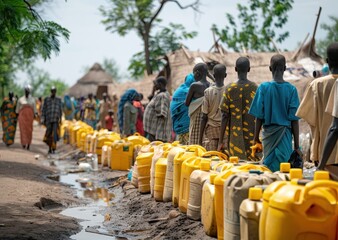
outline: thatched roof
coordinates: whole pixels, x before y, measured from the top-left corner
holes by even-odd
[[[115,86],[114,80],[113,80],[112,76],[105,72],[105,71],[101,66],[100,64],[96,63],[95,63],[84,76],[77,81],[77,83],[70,88],[67,93],[71,96],[78,98],[82,96],[86,96],[90,93],[96,95],[98,87],[99,86],[107,86],[107,88],[113,88],[113,86]]]

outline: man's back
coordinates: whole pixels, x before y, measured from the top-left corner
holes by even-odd
[[[311,128],[313,141],[311,147],[311,154],[310,159],[313,161],[318,161],[322,153],[324,142],[329,128],[332,122],[332,116],[324,111],[325,110],[331,90],[335,82],[338,78],[338,74],[332,74],[330,75],[313,80],[308,87],[305,92],[304,97],[296,114],[299,117],[303,118],[309,124]],[[334,150],[329,159],[328,164],[338,163],[336,151],[338,150]]]

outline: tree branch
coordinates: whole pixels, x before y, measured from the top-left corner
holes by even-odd
[[[199,13],[201,13],[199,9],[200,1],[201,0],[196,0],[196,1],[188,5],[184,6],[180,5],[182,4],[177,0],[163,0],[166,2],[171,2],[176,3],[179,8],[182,9],[192,8],[195,11]]]
[[[161,11],[163,7],[168,0],[162,0],[159,7],[156,11],[154,15],[152,16],[149,22],[149,26],[151,26],[153,22],[157,17]]]

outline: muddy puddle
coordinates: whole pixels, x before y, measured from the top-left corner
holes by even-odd
[[[83,169],[79,169],[79,166],[73,161],[58,160],[57,158],[50,158],[42,161],[42,165],[58,167],[57,168],[60,173],[46,177],[51,180],[56,181],[69,186],[75,190],[77,198],[85,200],[85,204],[82,206],[68,208],[60,212],[60,214],[78,219],[82,229],[80,232],[69,237],[72,239],[79,239],[83,240],[96,239],[129,239],[122,236],[118,236],[115,232],[110,232],[104,227],[104,222],[108,220],[111,216],[105,216],[104,213],[106,208],[113,205],[122,198],[123,195],[122,190],[116,189],[113,191],[108,189],[109,185],[102,177],[99,171],[84,171]]]

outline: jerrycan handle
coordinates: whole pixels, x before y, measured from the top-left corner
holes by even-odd
[[[203,153],[201,157],[209,157],[216,156],[223,160],[227,160],[228,158],[229,157],[225,154],[217,151],[208,151],[204,153]]]
[[[164,143],[160,141],[154,141],[150,143],[150,145],[154,146],[155,144],[156,146]]]
[[[202,151],[206,152],[206,149],[203,147],[199,145],[189,145],[186,149],[186,151],[196,151],[197,149],[204,150]]]
[[[336,194],[336,198],[338,197],[338,182],[336,182],[329,180],[319,180],[317,181],[312,181],[306,184],[304,190],[303,194],[300,199],[302,201],[307,197],[310,191],[316,188],[321,187],[326,188],[330,188]],[[338,199],[336,199],[336,201],[337,203]]]
[[[263,174],[263,172],[259,170],[255,169],[251,169],[253,170],[249,170],[249,174],[257,174],[258,175]]]
[[[136,132],[132,135],[136,136],[140,136],[140,133]]]

